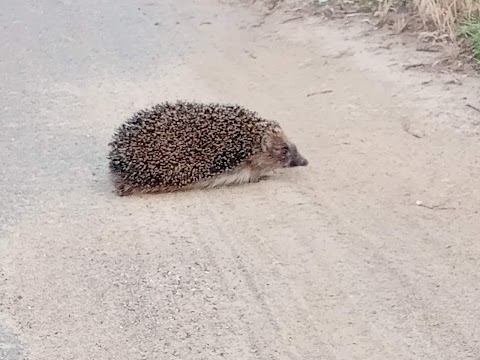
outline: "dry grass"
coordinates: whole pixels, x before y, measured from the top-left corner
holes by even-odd
[[[408,13],[420,21],[425,31],[432,32],[436,32],[441,39],[442,37],[451,41],[455,41],[459,34],[460,25],[467,19],[480,19],[480,0],[340,0],[341,3],[348,4],[354,4],[363,8],[368,7],[372,8],[379,17],[383,18],[395,13]]]
[[[477,60],[472,63],[477,70],[480,63],[480,0],[303,0],[304,3],[309,3],[309,9],[315,14],[321,14],[329,18],[341,18],[345,16],[353,16],[357,13],[373,14],[378,21],[373,22],[377,28],[387,27],[395,33],[400,34],[405,32],[416,34],[420,40],[429,44],[428,51],[441,52],[441,59],[435,63],[447,64],[451,63],[470,63],[473,58]],[[287,0],[262,0],[268,11],[272,12]],[[256,2],[259,0],[250,0]]]
[[[329,0],[329,4],[334,4],[347,14],[353,11],[360,12],[373,12],[379,20],[377,27],[387,26],[397,34],[408,31],[418,34],[420,40],[435,44],[443,49],[444,59],[440,61],[446,63],[455,62],[461,58],[463,62],[473,58],[480,64],[480,0]]]
[[[414,5],[425,27],[428,28],[434,27],[434,29],[440,33],[447,35],[451,41],[455,41],[457,37],[460,23],[467,19],[477,17],[480,15],[480,0],[413,0]]]

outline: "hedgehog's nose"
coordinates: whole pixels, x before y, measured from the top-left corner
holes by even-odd
[[[298,164],[298,166],[307,166],[308,164],[308,160],[302,157],[301,159],[300,157],[300,160]]]
[[[303,166],[307,166],[308,164],[308,160],[303,157],[299,155],[296,159],[292,162],[291,167]]]

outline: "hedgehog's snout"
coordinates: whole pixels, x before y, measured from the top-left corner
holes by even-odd
[[[294,144],[290,144],[290,158],[289,167],[307,166],[308,165],[308,161],[305,157],[301,155],[297,148]]]
[[[308,164],[308,160],[302,156],[300,155],[298,155],[298,157],[292,161],[291,167],[303,166],[307,166]]]
[[[290,163],[290,167],[307,166],[308,164],[308,160],[298,153],[292,160]]]

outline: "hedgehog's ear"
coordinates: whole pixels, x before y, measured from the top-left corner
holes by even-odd
[[[262,152],[266,152],[271,148],[273,144],[273,140],[271,134],[268,134],[268,133],[264,135],[261,142],[261,146]]]

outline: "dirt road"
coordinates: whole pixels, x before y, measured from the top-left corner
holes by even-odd
[[[0,356],[1,360],[104,359],[343,359],[347,360],[422,359],[480,359],[480,225],[478,207],[480,197],[478,113],[464,105],[480,98],[467,79],[447,87],[448,76],[404,73],[387,57],[366,50],[372,45],[344,28],[290,21],[284,24],[266,22],[250,7],[232,7],[212,1],[84,0],[25,0],[5,3],[2,13],[1,58],[0,205]],[[280,122],[311,163],[308,167],[278,173],[269,181],[234,188],[156,196],[117,198],[109,181],[106,158],[108,141],[115,127],[136,110],[161,101],[179,99],[240,103]]]

